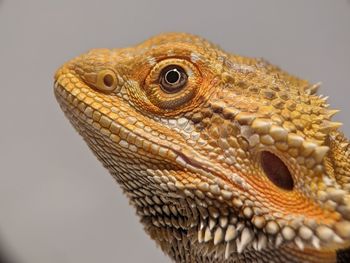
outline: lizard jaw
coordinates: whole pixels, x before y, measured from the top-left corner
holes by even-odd
[[[241,216],[233,215],[229,218],[213,212],[212,216],[200,209],[197,233],[197,240],[199,244],[208,244],[212,243],[216,246],[220,246],[222,251],[227,257],[235,250],[241,253],[246,249],[254,249],[258,251],[269,248],[270,249],[279,247],[284,243],[289,243],[293,240],[299,249],[320,249],[320,239],[314,234],[309,234],[310,229],[300,226],[298,233],[288,226],[282,227],[280,230],[273,221],[267,222],[260,216],[251,217],[251,209],[239,199],[243,196],[248,196],[248,192],[252,190],[251,186],[242,180],[240,175],[231,171],[225,171],[218,167],[214,167],[205,158],[201,158],[194,152],[189,149],[182,148],[181,152],[178,145],[162,145],[172,158],[168,161],[173,161],[189,172],[195,174],[199,174],[204,177],[213,179],[214,183],[210,186],[208,183],[198,182],[197,188],[212,195],[221,196],[221,199],[233,206],[236,214],[241,213]],[[87,113],[86,108],[92,106],[79,104],[75,102],[79,95],[68,97],[67,91],[65,86],[56,81],[55,86],[55,94],[64,112],[68,112],[68,117],[72,122],[76,129],[81,132],[83,127],[88,123],[94,121],[91,117],[94,113]],[[322,243],[323,249],[332,251],[341,248],[345,248],[349,246],[349,242],[344,242],[338,235],[334,235],[334,242]],[[111,140],[111,143],[116,143],[117,134],[100,134],[104,139]],[[263,229],[251,231],[249,227],[256,226],[261,227],[261,220],[265,221]],[[245,226],[246,220],[244,218],[245,214],[251,219],[248,223],[249,228]],[[84,139],[91,145],[86,133],[83,132]],[[178,183],[177,187],[183,191],[185,186]],[[225,227],[220,227],[220,221],[228,220],[228,223],[221,223]],[[129,146],[133,144],[125,137],[125,139]],[[340,227],[341,233],[347,225]],[[305,236],[307,240],[299,237],[298,235]],[[227,181],[231,183],[231,187],[228,187]],[[266,234],[261,233],[269,233],[269,240]],[[243,219],[245,223],[238,222]],[[322,229],[318,233],[322,235]],[[330,231],[327,228],[324,232]]]

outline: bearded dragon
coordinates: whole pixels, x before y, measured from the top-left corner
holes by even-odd
[[[350,143],[339,130],[340,123],[330,120],[337,110],[330,109],[325,97],[317,95],[318,84],[312,85],[307,81],[291,75],[262,59],[254,59],[224,52],[217,46],[197,36],[183,33],[166,33],[154,37],[134,47],[115,49],[94,49],[67,62],[57,70],[54,79],[54,92],[62,110],[93,152],[119,184],[135,209],[146,232],[170,258],[177,262],[336,262],[349,262],[350,232]]]

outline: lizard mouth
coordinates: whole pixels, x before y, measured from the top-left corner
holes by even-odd
[[[243,191],[247,191],[250,186],[244,183],[239,175],[228,170],[223,171],[221,167],[215,167],[207,160],[192,150],[184,145],[180,146],[172,143],[165,143],[164,141],[154,140],[154,136],[149,136],[149,133],[139,132],[140,130],[135,127],[128,129],[126,132],[133,135],[129,136],[125,136],[123,144],[127,143],[129,147],[133,145],[134,141],[128,139],[135,136],[136,136],[159,148],[157,152],[166,152],[166,154],[163,153],[163,161],[166,156],[170,163],[174,163],[195,173],[199,172],[211,177],[220,178],[224,181],[233,184],[235,188],[239,188]],[[99,119],[100,124],[93,127],[92,123],[97,122],[97,116],[94,120],[94,111],[93,107],[97,105],[90,101],[86,102],[80,100],[78,94],[74,94],[66,89],[68,88],[58,82],[60,81],[55,81],[54,86],[55,95],[58,102],[63,111],[76,129],[79,131],[86,140],[88,135],[83,129],[98,129],[100,132],[104,125],[101,122],[101,115]],[[104,132],[103,130],[104,136],[108,136],[115,143],[119,143],[124,139],[115,137],[120,135],[111,130],[108,135],[105,129]],[[108,115],[104,115],[104,119],[109,118]],[[149,150],[146,142],[145,150]],[[114,122],[111,117],[108,122]],[[122,128],[128,128],[124,127],[119,127]]]
[[[116,120],[116,114],[107,114],[96,116],[93,112],[101,112],[101,105],[92,100],[87,96],[89,92],[95,92],[89,96],[97,96],[98,94],[88,87],[85,91],[80,88],[70,88],[63,84],[59,77],[54,84],[54,90],[56,98],[61,108],[77,131],[86,139],[89,139],[89,129],[96,129],[105,136],[109,137],[114,143],[129,150],[135,151],[135,146],[143,148],[143,150],[152,152],[152,147],[157,148],[153,153],[153,158],[161,157],[161,160],[166,160],[171,164],[175,163],[180,167],[194,173],[199,173],[207,177],[220,181],[220,185],[229,184],[235,189],[240,191],[244,195],[253,190],[251,186],[245,182],[239,174],[228,169],[214,165],[209,159],[199,154],[184,143],[180,143],[180,137],[174,143],[156,138],[152,134],[150,130],[146,132],[135,126],[129,125],[125,123],[118,124]],[[141,145],[135,145],[134,137],[140,138],[147,143]],[[120,112],[117,105],[114,112]],[[124,133],[129,135],[122,135]]]
[[[87,128],[92,128],[97,129],[103,133],[115,142],[123,141],[131,146],[139,146],[130,138],[135,136],[141,138],[153,146],[159,147],[154,157],[156,157],[161,152],[165,152],[169,155],[162,153],[162,158],[168,158],[169,162],[176,163],[182,167],[196,171],[200,170],[205,173],[214,175],[227,181],[227,178],[231,178],[230,182],[243,190],[247,185],[242,188],[243,183],[238,174],[233,173],[228,170],[223,171],[221,167],[213,167],[213,164],[201,156],[186,145],[179,142],[181,138],[177,141],[178,144],[155,138],[150,130],[146,131],[142,130],[135,126],[127,125],[123,123],[118,124],[117,115],[113,113],[118,113],[120,108],[116,105],[111,115],[107,114],[97,116],[93,113],[100,112],[103,106],[89,98],[88,93],[93,92],[89,97],[98,95],[88,87],[85,91],[80,88],[68,87],[63,84],[61,80],[57,79],[54,84],[54,92],[57,100],[60,106],[69,119],[73,121],[73,125],[80,133],[82,127]],[[124,133],[128,133],[132,136],[122,135],[115,129],[125,129]],[[145,146],[144,150],[148,150],[148,145]],[[100,125],[91,125],[97,123]],[[120,127],[115,127],[116,124]],[[109,128],[109,131],[105,130]]]

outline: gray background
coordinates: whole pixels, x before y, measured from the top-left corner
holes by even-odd
[[[345,124],[343,130],[350,135],[349,105],[350,85],[350,2],[345,0],[253,1],[186,1],[180,0],[160,1],[33,1],[0,0],[0,222],[1,247],[17,262],[32,263],[170,262],[147,237],[127,201],[114,181],[101,166],[69,124],[59,109],[52,92],[53,72],[65,61],[93,47],[122,47],[137,43],[157,33],[167,31],[185,31],[201,35],[220,45],[227,50],[245,55],[263,57],[293,73],[315,82],[323,81],[322,92],[330,96],[331,107],[343,110],[336,118]]]

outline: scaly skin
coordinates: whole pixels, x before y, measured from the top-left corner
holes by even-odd
[[[64,113],[98,158],[119,183],[140,217],[146,231],[175,262],[331,262],[342,261],[350,242],[350,146],[346,138],[337,129],[341,125],[330,120],[337,111],[329,109],[325,99],[315,94],[318,86],[292,76],[263,60],[229,54],[203,39],[189,34],[171,33],[157,36],[137,46],[121,49],[95,49],[64,64],[55,75],[55,95]],[[185,85],[171,93],[165,91],[162,82],[164,67],[175,64],[183,69],[187,77]]]

